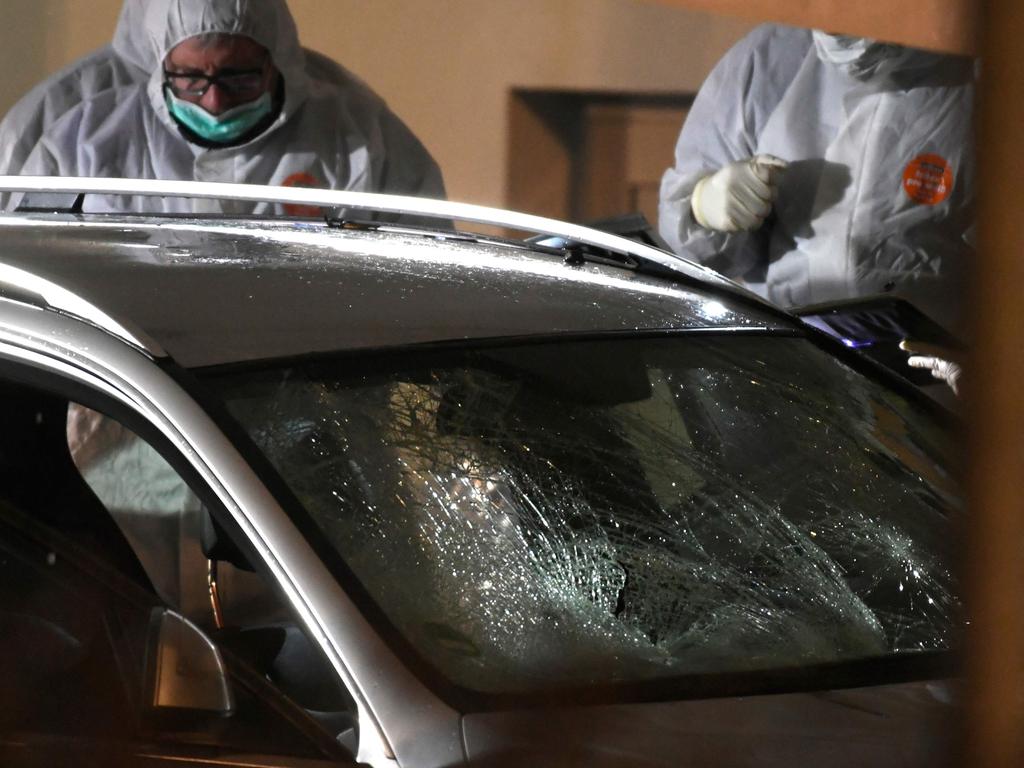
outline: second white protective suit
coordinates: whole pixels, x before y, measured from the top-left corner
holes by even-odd
[[[904,297],[956,333],[963,334],[963,277],[972,255],[974,183],[972,123],[974,68],[972,60],[768,24],[755,29],[719,62],[699,92],[677,142],[675,166],[662,177],[659,230],[676,252],[745,282],[757,292],[786,307],[888,292]],[[700,225],[692,211],[692,193],[699,182],[724,167],[761,155],[772,155],[789,163],[777,178],[772,210],[763,225],[751,231],[728,232]]]
[[[443,197],[444,190],[439,169],[424,147],[376,94],[340,66],[315,54],[308,57],[299,44],[296,28],[284,0],[146,0],[142,19],[117,37],[116,52],[138,59],[147,80],[100,91],[71,109],[46,130],[23,167],[25,174],[195,180],[348,189]],[[186,140],[167,108],[164,90],[163,63],[169,50],[189,37],[214,33],[245,35],[267,48],[284,81],[284,99],[277,117],[267,130],[243,145],[220,148],[203,148]],[[85,211],[120,210],[195,213],[271,213],[277,206],[219,201],[146,198],[105,198],[90,195],[85,204]]]

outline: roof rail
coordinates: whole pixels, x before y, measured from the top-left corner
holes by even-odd
[[[0,176],[0,192],[14,192],[83,195],[89,194],[207,199],[288,204],[335,209],[341,209],[469,222],[561,237],[573,243],[607,250],[659,265],[684,277],[715,285],[730,292],[747,293],[714,271],[661,250],[623,237],[544,217],[483,206],[417,197],[346,191],[210,182],[31,176]]]

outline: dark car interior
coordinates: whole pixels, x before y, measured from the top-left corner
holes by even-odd
[[[1,396],[3,429],[0,433],[0,658],[7,660],[2,697],[7,700],[0,708],[0,728],[43,728],[95,733],[119,727],[137,697],[127,679],[133,666],[139,671],[142,660],[116,650],[112,637],[140,631],[133,618],[144,622],[148,607],[158,604],[157,598],[136,554],[72,464],[65,433],[67,401],[4,383]],[[110,673],[122,684],[111,685]],[[119,600],[109,600],[111,592],[117,593]],[[83,569],[91,578],[82,578]]]
[[[0,580],[0,654],[4,683],[0,690],[0,741],[25,733],[109,742],[153,731],[153,723],[147,721],[143,680],[152,643],[146,638],[153,612],[165,606],[128,538],[74,464],[67,440],[68,400],[24,385],[5,382],[0,383]],[[280,754],[313,757],[350,754],[356,746],[355,706],[297,623],[281,622],[269,627],[227,623],[206,632],[225,655],[237,703],[236,712],[224,723],[173,723],[174,738],[191,744],[224,743]],[[206,555],[252,571],[248,560],[207,512],[201,545]],[[292,724],[282,729],[281,715]],[[341,734],[345,749],[334,738]]]

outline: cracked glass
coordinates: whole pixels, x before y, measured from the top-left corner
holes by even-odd
[[[948,649],[955,639],[959,603],[950,565],[951,518],[961,507],[954,437],[927,408],[856,372],[802,338],[686,334],[672,337],[539,343],[385,356],[350,356],[216,376],[226,404],[390,622],[427,662],[457,686],[490,693],[525,693],[560,687],[644,681],[695,674],[740,673]]]

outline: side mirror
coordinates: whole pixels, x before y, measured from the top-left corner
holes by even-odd
[[[156,710],[184,710],[226,716],[234,712],[235,704],[224,662],[219,650],[207,636],[191,622],[176,612],[160,608],[154,610],[150,622],[148,650],[146,668],[146,704]]]

